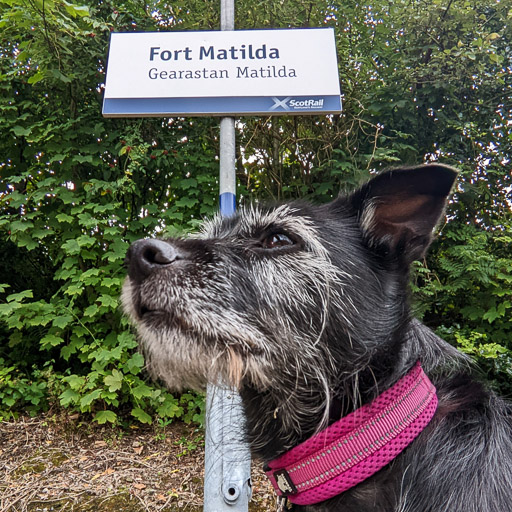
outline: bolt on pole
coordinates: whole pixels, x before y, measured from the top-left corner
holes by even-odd
[[[245,419],[240,397],[236,391],[227,387],[209,385],[207,390],[205,449],[204,512],[247,512],[251,493],[250,473],[251,461],[248,445],[244,441],[244,423]],[[220,122],[220,163],[219,198],[221,215],[228,216],[234,213],[236,206],[236,162],[235,121],[233,117],[223,117]],[[234,0],[221,0],[221,30],[234,30]]]

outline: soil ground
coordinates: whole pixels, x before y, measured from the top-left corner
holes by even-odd
[[[79,417],[53,417],[23,418],[9,422],[0,422],[0,512],[201,512],[203,503],[204,435],[202,431],[177,422],[163,428],[149,427],[133,427],[126,429],[93,425],[81,422]],[[253,497],[249,508],[249,512],[275,511],[275,499],[271,487],[257,463],[252,463]]]

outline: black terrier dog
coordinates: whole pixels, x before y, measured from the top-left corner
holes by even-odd
[[[203,388],[208,383],[227,383],[239,389],[246,415],[246,432],[253,454],[265,461],[267,473],[281,500],[297,511],[388,512],[512,512],[512,425],[509,406],[473,377],[468,359],[411,317],[408,300],[409,265],[425,255],[457,174],[444,165],[433,164],[413,168],[392,170],[379,175],[354,192],[319,207],[297,202],[270,208],[255,206],[230,217],[207,222],[201,235],[192,239],[142,240],[132,245],[127,256],[129,274],[122,293],[125,309],[137,327],[150,370],[172,388]]]

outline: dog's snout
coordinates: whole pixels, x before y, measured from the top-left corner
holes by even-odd
[[[126,261],[130,278],[135,280],[140,281],[147,277],[156,270],[172,264],[179,260],[185,259],[182,252],[170,242],[159,240],[140,240],[133,243],[130,247],[127,254]]]

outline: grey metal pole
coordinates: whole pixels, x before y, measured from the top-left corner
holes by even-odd
[[[249,449],[244,440],[244,416],[240,396],[232,389],[210,385],[207,390],[205,450],[204,512],[246,512],[251,494],[250,473],[251,461]],[[235,120],[231,117],[221,118],[220,127],[220,210],[222,215],[228,216],[234,213],[236,206],[236,178],[235,165],[236,157],[235,134]],[[221,0],[221,30],[234,30],[234,0]]]

